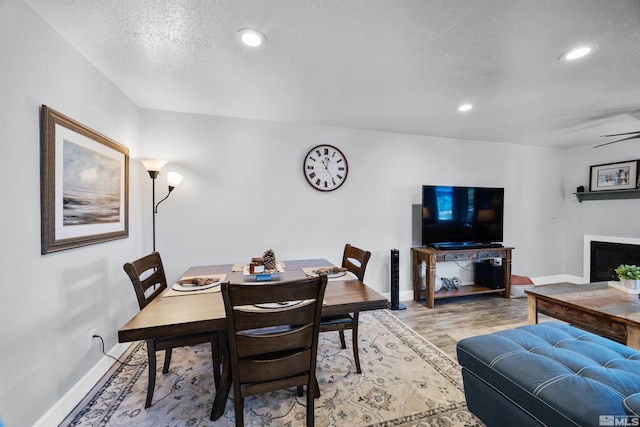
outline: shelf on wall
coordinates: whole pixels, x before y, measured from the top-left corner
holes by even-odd
[[[591,192],[581,192],[573,193],[577,198],[580,203],[584,200],[595,200],[618,199],[625,199],[640,198],[640,189],[636,189],[632,190],[614,190]]]

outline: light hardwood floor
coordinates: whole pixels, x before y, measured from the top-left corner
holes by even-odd
[[[405,301],[401,302],[408,308],[404,310],[391,310],[389,311],[422,336],[438,347],[455,360],[457,360],[455,351],[456,341],[448,335],[452,331],[460,329],[480,329],[484,327],[495,327],[525,322],[527,321],[527,298],[512,298],[506,299],[496,294],[443,299],[436,300],[434,309],[426,308],[423,299],[420,303],[413,301]],[[552,319],[541,315],[540,321]]]

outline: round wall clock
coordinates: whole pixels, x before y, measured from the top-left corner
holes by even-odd
[[[311,149],[305,157],[303,164],[303,172],[306,179],[312,187],[320,191],[330,191],[335,190],[341,186],[345,181],[348,173],[348,165],[347,160],[343,153],[337,148],[333,146],[324,144],[326,145],[319,145]]]

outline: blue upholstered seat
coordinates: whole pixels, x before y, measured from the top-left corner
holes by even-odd
[[[640,390],[640,352],[610,340],[568,325],[554,322],[525,326],[495,333],[461,340],[457,346],[458,360],[462,367],[468,408],[488,425],[506,425],[516,421],[522,425],[544,425],[553,426],[572,425],[599,426],[601,416],[624,416],[638,410],[640,399],[634,397]]]

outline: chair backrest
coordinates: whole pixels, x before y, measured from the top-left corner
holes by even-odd
[[[227,328],[233,384],[246,396],[315,382],[315,374],[319,328],[323,299],[328,277],[324,276],[284,282],[257,284],[243,284],[223,283],[221,290],[225,306],[227,321]],[[284,302],[291,302],[289,306]]]
[[[167,288],[167,282],[160,255],[158,252],[153,252],[132,262],[124,264],[123,269],[128,275],[133,285],[140,309],[142,309],[152,300],[163,291]],[[154,291],[147,295],[147,290],[155,286]]]
[[[355,274],[359,281],[363,282],[367,264],[371,256],[371,252],[356,247],[346,243],[343,255],[342,266]]]

